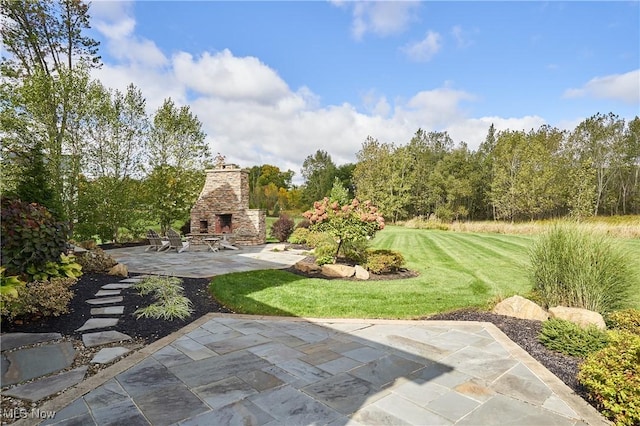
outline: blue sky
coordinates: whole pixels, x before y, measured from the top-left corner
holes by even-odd
[[[640,113],[640,2],[363,2],[285,1],[281,2],[157,1],[126,2],[94,1],[90,9],[94,36],[101,41],[101,53],[105,66],[95,74],[108,86],[123,90],[131,81],[143,91],[151,114],[168,96],[179,104],[188,104],[201,120],[212,150],[245,167],[266,163],[295,171],[299,182],[302,160],[319,149],[327,150],[337,164],[352,162],[366,137],[405,145],[417,129],[448,131],[456,143],[464,141],[474,150],[484,138],[491,122],[499,129],[528,130],[544,124],[569,129],[592,114],[613,112],[629,120]]]

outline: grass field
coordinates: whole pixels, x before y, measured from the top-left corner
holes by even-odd
[[[398,250],[405,256],[408,268],[420,272],[418,277],[409,279],[360,282],[356,281],[308,279],[280,270],[236,273],[214,278],[211,288],[217,299],[238,313],[316,317],[391,318],[414,318],[464,307],[486,307],[497,300],[516,294],[526,295],[530,290],[527,272],[528,264],[528,250],[536,237],[527,235],[482,234],[410,229],[402,227],[389,226],[373,240],[373,247]],[[640,240],[619,240],[623,245],[640,259]],[[630,302],[636,307],[640,307],[640,280],[638,278],[636,296]]]

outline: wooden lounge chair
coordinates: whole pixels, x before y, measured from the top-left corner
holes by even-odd
[[[167,250],[168,251],[175,249],[178,254],[185,250],[189,249],[189,241],[183,242],[182,238],[179,233],[172,229],[167,230],[167,237],[169,240],[169,246]]]
[[[168,248],[170,244],[166,241],[163,241],[156,231],[149,229],[147,232],[147,238],[150,245],[145,251],[155,250],[153,251],[162,251]]]
[[[223,234],[222,240],[220,241],[219,242],[219,246],[224,249],[237,250],[239,250],[239,248],[233,245],[232,242],[227,239],[227,234]]]

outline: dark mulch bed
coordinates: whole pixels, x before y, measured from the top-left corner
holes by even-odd
[[[560,354],[547,349],[537,340],[542,324],[536,321],[522,320],[479,311],[463,310],[437,315],[423,319],[434,320],[481,321],[493,323],[515,342],[558,377],[579,395],[586,399],[586,393],[576,380],[580,359]],[[218,303],[208,292],[209,279],[201,279],[183,278],[184,293],[193,303],[194,312],[188,319],[169,321],[149,319],[138,319],[132,314],[135,310],[153,303],[152,295],[141,297],[131,288],[123,291],[125,311],[115,329],[148,344],[176,331],[195,320],[210,312],[232,313],[232,311]],[[81,333],[75,332],[90,316],[91,305],[87,304],[86,300],[92,298],[102,285],[118,282],[121,278],[100,274],[85,274],[74,287],[75,295],[69,307],[70,313],[53,318],[25,320],[19,323],[2,321],[2,332],[58,332],[71,338],[80,339]],[[406,278],[407,271],[402,271],[399,275],[386,275],[383,279]]]
[[[190,317],[184,320],[165,321],[146,318],[137,319],[133,314],[138,308],[147,306],[154,302],[153,295],[140,296],[131,288],[122,290],[123,302],[116,304],[124,306],[124,313],[114,329],[121,332],[150,343],[178,330],[193,321],[210,312],[219,312],[228,313],[232,312],[214,300],[208,291],[209,279],[183,278],[184,295],[192,301],[194,311]],[[64,335],[80,339],[82,333],[74,331],[79,328],[91,317],[90,312],[91,308],[96,306],[89,305],[85,300],[93,298],[95,294],[103,285],[117,282],[123,278],[103,274],[84,274],[73,288],[75,294],[69,306],[69,313],[60,316],[43,319],[25,319],[19,323],[2,321],[2,332],[58,332]]]

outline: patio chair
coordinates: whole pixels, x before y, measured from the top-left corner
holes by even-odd
[[[168,248],[169,244],[167,241],[163,241],[156,231],[149,229],[147,232],[147,238],[150,244],[145,251],[149,251],[151,250],[158,251],[162,251]]]
[[[183,242],[182,238],[179,233],[172,229],[167,230],[167,236],[169,240],[169,246],[167,250],[168,251],[175,249],[178,254],[185,250],[189,249],[190,241]]]

